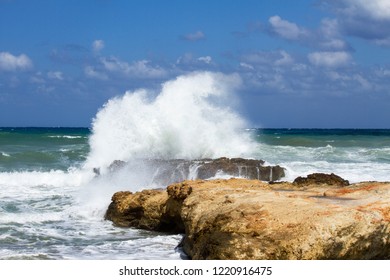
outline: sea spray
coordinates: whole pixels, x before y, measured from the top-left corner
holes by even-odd
[[[93,122],[92,134],[90,138],[90,153],[85,164],[86,168],[100,167],[103,173],[114,160],[130,161],[134,159],[189,159],[214,158],[223,156],[232,157],[247,156],[253,149],[253,144],[248,136],[242,131],[246,126],[245,122],[232,108],[235,99],[234,92],[240,85],[241,81],[238,75],[225,75],[220,73],[202,72],[197,72],[175,78],[176,79],[163,83],[160,93],[155,97],[152,91],[144,89],[126,93],[121,97],[110,99],[99,112]]]

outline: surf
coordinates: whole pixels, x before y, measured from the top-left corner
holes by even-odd
[[[238,157],[250,154],[254,144],[248,136],[242,132],[247,126],[246,121],[234,110],[237,100],[234,91],[242,84],[239,76],[234,74],[226,75],[220,73],[204,72],[197,72],[177,77],[170,81],[165,82],[157,92],[146,89],[126,92],[123,96],[114,98],[108,101],[98,113],[93,121],[92,132],[89,143],[91,150],[84,167],[89,168],[99,167],[104,171],[115,160],[130,161],[134,159],[190,159],[213,158],[225,156],[230,157]]]

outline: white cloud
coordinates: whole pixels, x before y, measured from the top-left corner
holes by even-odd
[[[380,46],[386,47],[390,47],[390,35],[389,37],[381,39],[376,39],[375,38],[374,43]]]
[[[352,59],[350,54],[347,52],[341,51],[338,51],[334,52],[313,52],[307,55],[310,62],[311,63],[316,66],[335,67],[344,66],[350,63]]]
[[[269,18],[269,24],[268,32],[281,38],[291,41],[293,41],[307,47],[319,49],[326,51],[335,51],[350,50],[349,44],[344,40],[340,31],[340,25],[338,20],[326,18],[322,19],[320,27],[316,29],[309,29],[299,26],[295,23],[283,19],[279,16],[276,15]]]
[[[278,66],[288,65],[293,63],[294,61],[295,60],[291,57],[292,56],[285,51],[283,50],[281,51],[280,52],[281,58],[280,58],[275,61],[275,65]]]
[[[115,71],[120,72],[127,72],[129,68],[129,64],[125,62],[123,62],[118,59],[114,57],[109,57],[111,58],[102,58],[101,61],[106,70],[113,72]]]
[[[149,65],[150,62],[146,60],[142,60],[134,62],[130,65],[128,73],[135,76],[147,78],[159,78],[163,77],[167,74],[165,70],[159,67],[154,67]]]
[[[250,67],[256,66],[256,68],[261,67],[269,67],[271,68],[275,66],[285,66],[290,65],[294,63],[294,59],[289,53],[284,50],[279,51],[259,51],[245,54],[240,58],[242,63],[244,63],[240,65],[244,67],[249,65]]]
[[[38,73],[30,78],[30,82],[33,83],[38,84],[42,84],[46,83],[45,79],[43,79],[41,74],[39,71]]]
[[[336,14],[339,25],[339,29],[345,34],[365,39],[375,44],[388,47],[390,40],[390,0],[341,0],[337,1],[331,0],[321,0],[325,3],[329,4],[328,6]]]
[[[87,77],[92,78],[98,79],[101,80],[107,80],[108,78],[108,76],[104,73],[99,72],[95,70],[92,66],[87,66],[84,68],[84,72]]]
[[[347,5],[344,11],[347,14],[351,16],[362,15],[367,16],[373,19],[382,20],[390,20],[390,0],[343,0]]]
[[[111,72],[118,72],[130,77],[147,78],[161,78],[166,76],[167,74],[166,70],[158,66],[151,66],[149,60],[144,60],[136,61],[130,64],[126,62],[120,60],[114,57],[108,58],[102,58],[101,61],[105,69]]]
[[[318,44],[322,49],[329,50],[337,51],[338,50],[345,50],[349,48],[348,44],[342,39],[342,36],[340,32],[340,25],[338,20],[336,19],[332,19],[326,18],[321,21],[321,25],[319,29],[318,34],[319,38],[317,38]]]
[[[182,39],[189,41],[198,41],[204,39],[205,39],[205,34],[201,31],[196,31],[198,32],[191,33],[181,36]]]
[[[103,40],[95,40],[92,44],[93,51],[98,52],[100,52],[105,46],[105,44]]]
[[[276,15],[269,18],[269,24],[270,22],[272,28],[272,32],[276,33],[276,34],[285,39],[292,40],[297,40],[304,36],[308,35],[308,31],[305,29],[300,27],[296,24],[283,19],[279,16]]]
[[[212,62],[212,58],[209,56],[205,56],[203,57],[199,57],[198,60],[199,61],[203,62],[207,64],[210,64]]]
[[[61,71],[51,71],[47,73],[47,77],[51,79],[62,80],[64,79],[63,74]]]
[[[8,52],[0,52],[0,70],[8,71],[25,70],[32,68],[33,64],[31,60],[27,55],[23,54],[19,55],[20,56],[15,56]]]
[[[353,76],[353,79],[359,83],[363,89],[369,90],[372,89],[372,86],[370,82],[365,78],[359,74],[357,74]]]
[[[198,57],[191,53],[186,53],[176,59],[176,65],[182,70],[196,70],[203,69],[206,67],[213,67],[217,65],[213,62],[213,61],[212,57],[207,55],[208,56],[202,56]]]
[[[255,68],[251,65],[247,63],[243,62],[242,62],[238,65],[240,65],[240,67],[246,70],[254,70]]]

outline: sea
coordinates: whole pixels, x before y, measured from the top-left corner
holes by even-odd
[[[334,173],[352,182],[390,180],[390,129],[279,129],[249,128],[243,117],[225,102],[231,98],[229,90],[239,83],[236,77],[205,72],[182,76],[164,84],[159,92],[144,89],[125,93],[108,101],[98,112],[88,128],[47,127],[0,127],[0,259],[113,260],[176,260],[187,259],[178,246],[183,236],[179,234],[165,234],[136,229],[115,227],[111,222],[104,219],[104,215],[114,193],[123,190],[136,191],[149,188],[165,188],[152,180],[153,171],[140,168],[129,169],[124,173],[111,173],[109,166],[115,160],[130,162],[136,159],[186,159],[217,158],[222,156],[261,159],[271,165],[280,165],[286,169],[286,176],[280,180],[287,181],[316,172]]]

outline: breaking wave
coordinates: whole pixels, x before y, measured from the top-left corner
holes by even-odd
[[[115,160],[129,161],[133,159],[187,159],[214,158],[222,156],[235,157],[248,155],[253,148],[253,143],[248,136],[243,132],[246,127],[245,121],[232,109],[235,105],[234,90],[242,84],[239,76],[234,74],[230,75],[207,72],[198,72],[181,76],[164,83],[157,95],[151,90],[141,89],[132,92],[128,91],[123,96],[110,99],[97,114],[93,122],[92,133],[90,140],[90,154],[85,164],[87,168],[99,167],[104,169]]]

